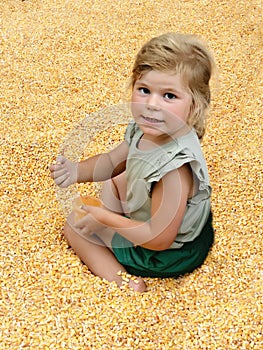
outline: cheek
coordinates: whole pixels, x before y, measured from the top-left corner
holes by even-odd
[[[145,103],[139,95],[135,93],[133,93],[131,97],[131,111],[134,117],[142,113],[142,109],[144,108],[145,104]]]
[[[135,100],[133,100],[131,104],[131,112],[133,117],[135,118],[139,115],[141,114],[141,110],[140,105],[138,102],[137,104]]]
[[[141,98],[140,100],[140,97],[136,91],[133,91],[132,94],[131,98],[131,102],[136,103],[140,102]]]
[[[188,103],[184,103],[179,106],[178,107],[178,114],[184,119],[189,117],[191,107],[190,103],[186,102]]]
[[[180,105],[175,106],[177,107],[167,107],[166,111],[165,108],[163,111],[165,114],[167,118],[170,122],[175,123],[187,122],[189,116],[190,110],[190,106]]]
[[[190,116],[191,112],[191,105],[190,105],[186,108],[185,112],[186,116],[186,122],[187,122]]]

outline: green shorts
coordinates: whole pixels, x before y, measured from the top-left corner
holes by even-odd
[[[212,224],[212,214],[211,212],[206,224],[198,237],[191,242],[184,243],[182,247],[178,249],[171,249],[160,251],[154,251],[138,246],[134,248],[133,243],[123,237],[117,233],[113,236],[112,243],[112,248],[117,259],[126,269],[131,274],[144,277],[158,277],[162,278],[169,277],[177,277],[190,272],[202,265],[207,256],[210,249],[214,241],[214,232]]]

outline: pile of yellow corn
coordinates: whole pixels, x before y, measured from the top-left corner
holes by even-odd
[[[0,189],[1,199],[0,262],[1,280],[0,313],[0,348],[4,350],[27,349],[132,349],[149,350],[168,349],[259,350],[263,349],[262,317],[263,252],[262,186],[263,182],[262,101],[262,0],[223,1],[195,0],[190,1],[154,0],[129,1],[123,0],[86,1],[80,0],[1,0],[0,5],[0,104],[1,110],[0,133]],[[60,232],[65,218],[55,186],[49,177],[48,166],[62,149],[64,140],[85,116],[126,99],[126,85],[136,52],[147,39],[167,31],[179,31],[199,34],[207,41],[214,54],[218,68],[218,75],[213,84],[213,99],[209,124],[203,146],[209,168],[213,193],[214,224],[216,231],[216,242],[204,265],[193,273],[178,279],[145,279],[149,290],[142,294],[123,289],[92,275],[67,245]],[[114,127],[101,132],[91,144],[91,152],[96,152],[109,144],[117,142],[122,138],[122,128]],[[106,124],[109,128],[111,122],[109,114]]]

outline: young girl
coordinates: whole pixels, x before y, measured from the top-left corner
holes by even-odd
[[[59,186],[66,187],[77,182],[105,181],[102,196],[104,207],[85,206],[86,216],[76,223],[71,213],[64,228],[64,235],[75,252],[94,274],[121,285],[122,279],[120,272],[127,272],[138,277],[130,279],[129,286],[136,291],[146,291],[146,286],[142,277],[176,277],[192,271],[203,263],[213,243],[214,236],[210,202],[211,191],[207,169],[200,145],[205,129],[205,114],[210,101],[210,91],[209,84],[213,63],[211,55],[195,36],[182,34],[168,33],[152,39],[142,47],[137,55],[131,76],[131,111],[134,120],[128,125],[124,141],[109,153],[100,154],[77,163],[71,161],[62,156],[57,157],[56,164],[50,166],[51,176]]]

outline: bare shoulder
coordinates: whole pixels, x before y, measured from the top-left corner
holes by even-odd
[[[171,190],[171,193],[174,189],[177,193],[182,193],[182,190],[186,197],[188,198],[192,197],[194,190],[194,183],[195,183],[193,174],[191,168],[189,164],[184,164],[179,168],[171,171],[164,176],[161,181],[163,186],[166,188]]]

